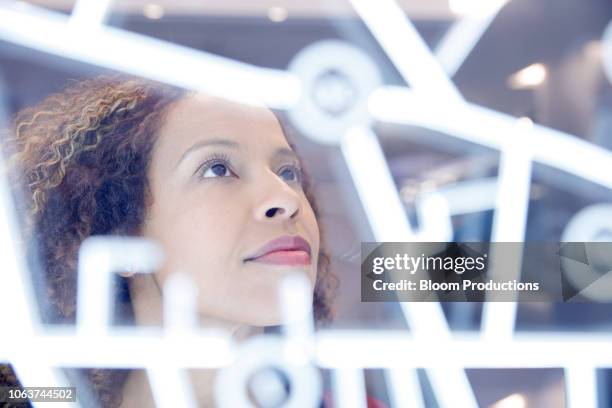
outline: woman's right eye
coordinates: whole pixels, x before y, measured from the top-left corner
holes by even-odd
[[[226,177],[231,176],[232,174],[227,164],[222,163],[218,162],[211,165],[206,166],[201,170],[200,177],[203,178]]]

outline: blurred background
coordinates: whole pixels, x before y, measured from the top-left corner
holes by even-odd
[[[460,63],[446,69],[461,94],[470,103],[517,118],[526,126],[545,126],[606,150],[612,147],[612,85],[604,70],[604,31],[612,19],[611,0],[510,0],[501,5]],[[299,52],[309,45],[328,39],[343,40],[365,53],[381,74],[384,85],[408,86],[389,57],[347,0],[160,0],[153,2],[138,0],[117,0],[108,8],[107,25],[258,66],[286,70]],[[415,228],[419,226],[417,203],[420,195],[438,191],[449,200],[453,241],[486,241],[491,239],[500,151],[422,126],[372,121],[402,204]],[[391,303],[361,303],[360,298],[360,242],[376,240],[339,144],[321,144],[294,128],[296,146],[315,182],[322,212],[322,221],[331,253],[333,268],[340,280],[335,328],[408,329],[398,307]],[[604,207],[610,217],[588,216],[591,208],[612,203],[612,190],[602,184],[562,168],[534,162],[529,193],[524,240],[556,242],[568,237],[567,224],[579,216],[591,241],[612,238],[612,209]],[[110,72],[94,65],[26,47],[0,38],[0,105],[8,116],[64,87],[68,80]],[[513,370],[468,370],[468,376],[480,406],[503,408],[565,406],[563,369],[541,369]],[[551,304],[519,304],[516,320],[516,331],[548,332],[567,331],[598,333],[612,330],[611,307],[607,303]],[[430,49],[440,51],[446,35],[459,20],[479,16],[475,1],[446,0],[402,0],[398,3]],[[452,329],[459,331],[478,331],[481,323],[481,304],[444,304],[444,311]],[[6,1],[26,13],[34,7],[69,15],[76,2],[67,0]],[[607,369],[598,370],[599,405],[612,407],[612,377]],[[368,393],[386,401],[385,385],[379,370],[368,370]],[[419,377],[426,394],[427,406],[438,406],[424,374]],[[612,161],[608,166],[589,170],[604,174],[612,172]],[[584,157],[584,168],[602,164]],[[559,151],[559,160],[562,164],[567,151]],[[440,108],[440,121],[449,113]],[[100,49],[103,54],[114,50]]]

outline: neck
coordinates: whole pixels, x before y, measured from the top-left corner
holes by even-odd
[[[139,326],[162,325],[162,304],[159,289],[153,286],[150,279],[133,279],[130,287],[134,312],[135,324]],[[123,401],[120,407],[128,407],[137,406],[145,408],[155,406],[148,377],[144,370],[132,370],[123,388]],[[214,406],[214,383],[218,369],[194,369],[188,371],[192,390],[199,406]],[[263,333],[263,327],[255,327],[244,324],[199,315],[199,328],[208,328],[222,330],[228,332],[237,343],[241,343],[256,335]]]
[[[150,383],[147,374],[144,370],[135,370],[131,371],[123,388],[123,400],[121,406],[128,408],[133,406],[137,406],[145,408],[154,408],[156,405],[154,401]],[[190,387],[199,406],[215,406],[214,391],[214,385],[218,369],[192,369],[188,371],[190,383]],[[206,319],[205,327],[213,327],[230,331],[234,340],[238,342],[242,342],[264,330],[260,328],[239,324],[229,324],[229,322],[215,321],[211,319]]]

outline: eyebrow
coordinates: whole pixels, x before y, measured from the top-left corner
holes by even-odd
[[[225,139],[208,139],[210,140],[201,141],[194,144],[186,150],[178,161],[175,167],[177,167],[185,158],[189,154],[204,147],[215,146],[220,146],[238,150],[240,149],[240,144],[234,141]],[[276,156],[282,156],[290,158],[295,160],[299,162],[298,158],[295,152],[291,149],[286,147],[282,147],[277,149],[274,154]]]
[[[191,153],[204,147],[213,146],[221,146],[230,148],[235,149],[239,149],[240,147],[239,143],[230,140],[224,139],[208,139],[210,140],[200,141],[194,144],[186,150],[178,161],[175,167],[177,167],[185,158],[187,156]]]
[[[283,148],[279,148],[275,151],[274,155],[277,156],[283,156],[288,157],[297,161],[299,161],[297,155],[292,149],[284,147]]]

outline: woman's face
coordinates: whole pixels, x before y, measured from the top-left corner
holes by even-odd
[[[157,240],[165,252],[165,263],[157,275],[161,285],[171,272],[180,271],[191,275],[198,289],[198,311],[200,316],[253,325],[278,325],[280,318],[277,291],[282,278],[293,272],[304,273],[313,284],[316,278],[319,246],[319,230],[314,213],[302,189],[299,161],[289,145],[275,116],[268,109],[246,106],[203,95],[194,95],[181,100],[168,113],[152,155],[149,176],[153,199],[144,225],[143,236]]]

